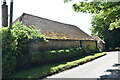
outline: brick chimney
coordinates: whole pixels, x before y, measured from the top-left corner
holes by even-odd
[[[3,1],[2,10],[2,25],[3,27],[7,27],[8,25],[8,5],[6,5],[6,0]]]

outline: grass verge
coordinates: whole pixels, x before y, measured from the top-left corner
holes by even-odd
[[[48,65],[37,67],[30,69],[22,71],[21,71],[10,76],[10,78],[45,78],[47,76],[57,73],[61,71],[63,71],[67,69],[69,69],[75,67],[79,65],[87,62],[95,59],[104,55],[106,55],[106,53],[104,52],[100,53],[97,53],[93,55],[86,56],[83,58],[82,58],[68,62],[59,63],[55,64]]]

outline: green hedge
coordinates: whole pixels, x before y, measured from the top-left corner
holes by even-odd
[[[55,50],[44,51],[42,52],[43,51],[39,52],[31,54],[30,53],[31,59],[32,60],[28,60],[32,62],[32,64],[37,65],[35,64],[43,65],[47,64],[61,62],[62,61],[71,60],[69,59],[74,58],[82,54],[82,51],[81,53],[82,49],[80,48],[76,48],[76,51],[75,48],[70,48],[72,49],[65,49],[59,50]]]
[[[43,65],[54,63],[61,62],[62,61],[66,61],[74,58],[78,56],[83,55],[81,54],[85,52],[81,49],[83,48],[78,47],[80,48],[72,48],[68,49],[56,50],[52,50],[44,51],[32,52],[31,54],[31,51],[28,55],[24,55],[21,57],[19,57],[19,61],[20,60],[18,64],[18,68],[17,66],[18,69],[25,68],[23,69],[27,68]]]
[[[91,55],[91,54],[86,56],[84,55],[83,57],[83,55],[76,59],[70,60],[72,61],[67,61],[54,64],[46,65],[42,66],[38,66],[30,69],[22,70],[19,72],[17,72],[13,74],[10,76],[8,77],[10,78],[14,78],[12,79],[17,78],[22,78],[20,79],[26,78],[27,79],[32,78],[30,79],[38,78],[42,79],[47,77],[48,76],[52,75],[59,72],[72,68],[78,66],[87,62],[95,59],[104,55],[106,55],[106,53],[104,52],[100,53],[96,53]]]
[[[27,55],[28,55],[29,51],[27,48],[29,47],[29,42],[32,41],[43,41],[47,42],[47,41],[44,37],[40,32],[35,30],[32,28],[25,27],[21,22],[17,22],[16,24],[12,26],[12,29],[9,29],[9,27],[5,27],[0,29],[0,33],[2,33],[2,71],[3,77],[11,74],[14,73],[17,66],[20,61],[20,58],[23,58],[23,54],[24,56]],[[24,57],[23,62],[25,59]]]
[[[54,63],[65,61],[67,61],[71,59],[75,58],[84,54],[86,54],[87,56],[88,52],[87,52],[89,49],[89,54],[92,53],[99,52],[98,49],[95,48],[93,52],[93,49],[85,48],[77,47],[79,48],[72,48],[68,49],[56,50],[43,51],[34,53],[31,53],[29,56],[30,59],[28,59],[29,61],[30,62],[34,65],[42,65]]]
[[[15,70],[16,63],[17,49],[17,45],[18,43],[16,39],[15,35],[13,35],[12,31],[7,28],[3,28],[2,31],[2,72],[3,76],[10,75],[12,72],[13,74],[14,68]]]

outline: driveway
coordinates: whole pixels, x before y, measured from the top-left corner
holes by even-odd
[[[92,61],[79,66],[68,70],[66,71],[61,72],[57,74],[50,76],[46,77],[49,78],[118,78],[118,66],[120,66],[120,63],[118,63],[118,53],[120,57],[120,51],[115,51],[113,52],[106,52],[109,54],[102,57]]]

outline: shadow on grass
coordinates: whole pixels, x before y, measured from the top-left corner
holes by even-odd
[[[120,80],[120,72],[119,68],[117,69],[109,69],[105,71],[111,73],[107,75],[104,75],[100,76],[100,80]],[[120,67],[120,64],[114,64],[113,67]]]

